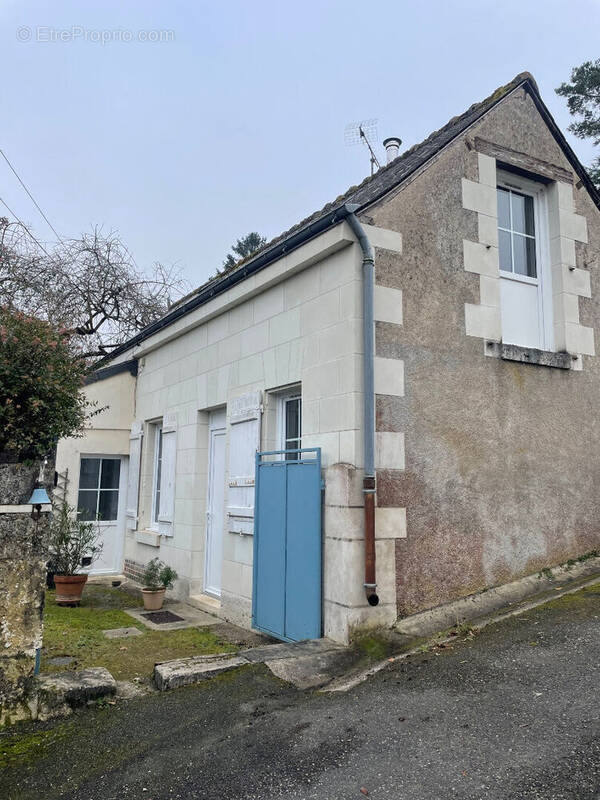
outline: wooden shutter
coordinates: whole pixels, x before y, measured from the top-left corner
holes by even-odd
[[[260,448],[260,435],[262,407],[261,402],[261,391],[251,392],[234,399],[230,406],[229,459],[228,503],[228,532],[252,536],[254,529],[254,495],[255,473],[255,454]]]
[[[160,504],[158,516],[159,534],[172,537],[174,524],[176,463],[177,449],[177,413],[166,413],[163,419],[162,436],[162,456],[160,490]]]
[[[138,521],[139,481],[140,477],[141,457],[143,430],[143,424],[138,421],[134,421],[130,433],[130,451],[128,471],[128,478],[126,508],[126,525],[127,529],[133,530],[137,529]]]

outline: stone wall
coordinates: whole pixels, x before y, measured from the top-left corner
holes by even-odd
[[[36,652],[42,645],[42,627],[49,524],[49,515],[45,512],[38,521],[32,519],[27,504],[39,473],[39,465],[0,464],[0,726],[34,716],[36,709],[35,670]],[[46,475],[50,475],[54,467],[46,467]]]
[[[493,284],[497,283],[496,222],[493,201],[484,214],[483,197],[495,198],[489,173],[493,159],[476,150],[480,141],[494,144],[493,152],[550,165],[556,175],[571,174],[573,170],[527,94],[519,89],[441,153],[423,172],[371,212],[373,224],[402,232],[403,253],[377,252],[376,284],[403,291],[403,325],[377,324],[376,355],[403,359],[405,382],[403,398],[377,394],[377,431],[404,433],[405,469],[377,469],[378,508],[406,506],[407,537],[395,540],[398,612],[402,617],[555,565],[600,547],[600,429],[597,410],[600,381],[600,360],[592,356],[593,348],[557,337],[557,347],[579,356],[569,370],[504,360],[486,342],[498,339],[498,317]],[[557,239],[565,258],[564,268],[551,260],[557,326],[589,336],[600,329],[600,213],[577,179],[569,188],[569,208],[559,202]],[[464,185],[478,185],[478,211],[466,197]],[[566,292],[574,305],[565,324]],[[480,329],[476,329],[473,308],[479,309]],[[494,255],[495,273],[488,265]]]

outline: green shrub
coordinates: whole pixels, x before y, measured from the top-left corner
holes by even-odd
[[[0,307],[0,452],[6,458],[16,461],[35,460],[51,452],[59,438],[75,435],[82,429],[89,404],[81,392],[86,371],[85,363],[74,356],[70,349],[68,338],[49,323]]]
[[[162,588],[169,589],[173,588],[174,581],[178,577],[175,570],[158,559],[154,557],[146,566],[142,577],[142,581],[144,588],[155,590]]]

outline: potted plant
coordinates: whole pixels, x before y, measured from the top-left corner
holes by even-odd
[[[84,558],[89,565],[102,552],[102,544],[99,540],[100,535],[96,522],[78,520],[74,509],[66,503],[61,503],[58,508],[55,507],[50,525],[50,548],[52,564],[54,569],[54,581],[56,588],[55,602],[60,605],[79,604],[88,575],[80,572]]]
[[[146,565],[142,580],[143,585],[142,592],[145,610],[156,611],[161,609],[164,601],[166,590],[173,588],[174,580],[178,577],[175,570],[162,562],[158,558],[154,558]]]

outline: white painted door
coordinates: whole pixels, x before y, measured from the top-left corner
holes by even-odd
[[[81,463],[78,502],[79,518],[86,520],[97,520],[98,529],[102,550],[89,567],[82,570],[90,575],[121,574],[123,567],[123,561],[125,526],[126,491],[128,479],[128,459],[124,457],[106,456],[82,456]]]
[[[222,571],[225,489],[225,444],[226,440],[225,411],[211,413],[209,428],[209,452],[206,539],[204,592],[220,597]]]

